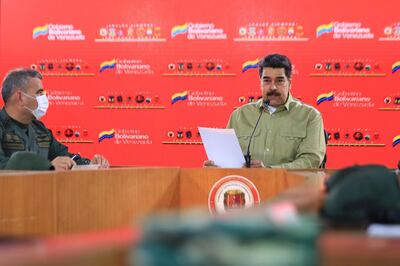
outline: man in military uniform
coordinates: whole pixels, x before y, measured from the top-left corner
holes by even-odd
[[[7,74],[2,83],[2,94],[4,106],[0,112],[0,135],[1,139],[0,154],[0,169],[6,168],[10,158],[14,153],[21,152],[30,152],[48,160],[50,166],[56,170],[66,170],[70,169],[76,164],[80,165],[89,164],[98,164],[104,168],[110,167],[108,162],[102,155],[97,155],[91,160],[69,153],[67,147],[56,140],[51,132],[39,119],[46,114],[49,104],[48,100],[45,94],[41,80],[42,76],[39,72],[29,69],[14,69]]]

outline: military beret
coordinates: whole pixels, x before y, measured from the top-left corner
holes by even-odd
[[[48,159],[42,156],[32,152],[24,151],[20,151],[12,154],[7,163],[4,169],[13,170],[53,170],[54,168],[53,166]]]
[[[352,166],[336,172],[326,181],[327,195],[321,215],[329,221],[339,225],[366,225],[372,223],[393,223],[400,222],[400,189],[398,180],[394,172],[389,171],[386,167],[379,165],[367,165],[363,166]]]

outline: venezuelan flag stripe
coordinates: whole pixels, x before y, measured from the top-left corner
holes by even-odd
[[[180,34],[184,34],[187,33],[188,29],[188,26],[186,22],[185,24],[174,26],[171,30],[171,37],[173,38]]]
[[[242,72],[244,72],[248,70],[249,69],[254,68],[258,68],[259,59],[258,58],[256,59],[251,61],[247,61],[242,64]]]
[[[33,38],[35,39],[40,36],[43,35],[44,35],[48,34],[49,28],[48,24],[45,24],[47,25],[37,27],[33,29]]]
[[[394,147],[400,143],[400,135],[398,135],[394,137],[393,140],[392,144],[393,146]]]
[[[332,101],[334,98],[334,94],[333,92],[329,92],[329,93],[322,94],[317,97],[317,105],[318,105],[325,101]]]
[[[113,129],[109,131],[104,131],[100,133],[99,132],[99,136],[98,141],[100,142],[105,139],[108,138],[113,138],[115,133],[115,130]]]
[[[333,23],[328,23],[330,24],[323,24],[318,27],[317,27],[316,31],[317,37],[319,37],[324,34],[326,33],[330,33],[333,32]]]
[[[183,91],[185,92],[175,93],[176,94],[172,95],[171,100],[171,104],[173,104],[178,101],[182,100],[186,100],[188,96],[188,91]]]
[[[106,69],[110,68],[110,69],[114,68],[116,63],[116,59],[112,59],[114,60],[106,61],[102,62],[100,65],[100,72],[104,71]]]
[[[400,69],[400,61],[395,62],[392,66],[392,73],[394,73],[398,70]]]

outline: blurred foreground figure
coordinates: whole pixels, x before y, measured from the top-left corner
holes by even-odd
[[[315,219],[309,216],[299,216],[295,213],[285,210],[288,206],[274,206],[275,210],[271,209],[257,208],[236,213],[229,217],[211,217],[209,213],[189,213],[181,215],[162,217],[155,217],[145,222],[143,230],[143,239],[134,249],[130,265],[153,266],[165,265],[188,266],[213,265],[225,266],[253,266],[264,265],[285,266],[289,265],[296,266],[310,266],[317,265],[317,238],[319,231],[319,226]]]

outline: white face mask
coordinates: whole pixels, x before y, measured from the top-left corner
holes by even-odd
[[[36,109],[34,110],[31,109],[27,107],[24,107],[29,110],[30,110],[35,117],[36,119],[40,120],[46,113],[49,106],[49,102],[47,97],[45,94],[38,96],[34,97],[30,95],[23,92],[25,95],[31,98],[36,99],[38,105]]]

